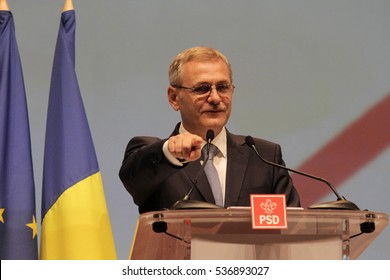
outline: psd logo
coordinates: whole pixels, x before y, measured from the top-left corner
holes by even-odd
[[[287,218],[286,211],[285,194],[275,195],[271,195],[251,194],[251,205],[252,225],[252,229],[283,229],[287,228]]]

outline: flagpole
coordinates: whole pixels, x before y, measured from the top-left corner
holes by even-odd
[[[5,11],[9,11],[9,8],[6,0],[0,0],[0,10]]]
[[[63,12],[71,10],[74,10],[74,6],[73,5],[72,0],[65,0],[64,6],[63,8]],[[3,0],[0,0],[1,1]]]

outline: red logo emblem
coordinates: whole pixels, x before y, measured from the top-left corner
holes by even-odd
[[[253,229],[283,229],[287,228],[286,201],[285,194],[277,195],[268,195],[253,194],[251,197],[251,204],[252,226]]]

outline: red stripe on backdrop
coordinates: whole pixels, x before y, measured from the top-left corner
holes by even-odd
[[[390,144],[390,93],[385,98],[375,105],[368,111],[347,127],[337,136],[317,152],[309,158],[300,166],[296,169],[327,179],[337,188],[362,168],[384,151]],[[306,207],[316,202],[320,201],[322,197],[329,194],[329,189],[325,184],[311,180],[296,174],[292,174],[295,186],[300,194],[302,206]],[[344,194],[348,200],[348,195]]]

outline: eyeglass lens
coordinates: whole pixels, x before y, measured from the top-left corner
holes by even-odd
[[[212,89],[213,86],[209,84],[205,84],[194,88],[193,91],[194,93],[199,94],[204,94],[209,93]],[[230,92],[233,86],[230,84],[217,84],[215,87],[218,93],[226,93]]]

